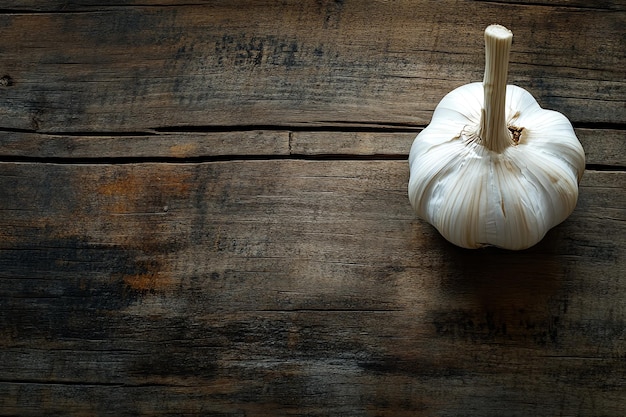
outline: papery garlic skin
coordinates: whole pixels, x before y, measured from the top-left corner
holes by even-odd
[[[418,216],[430,223],[449,241],[464,248],[477,248],[490,245],[513,250],[525,249],[539,242],[551,228],[565,220],[575,208],[578,196],[578,184],[584,171],[585,157],[583,149],[568,119],[558,112],[542,109],[530,93],[518,86],[506,85],[505,126],[518,132],[502,139],[511,142],[490,148],[485,145],[480,133],[485,97],[484,81],[460,86],[445,96],[436,108],[430,124],[415,139],[409,155],[410,176],[409,185],[409,199]]]

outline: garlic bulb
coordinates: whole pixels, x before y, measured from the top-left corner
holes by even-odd
[[[513,34],[501,25],[491,25],[485,30],[486,60],[484,80],[459,87],[445,96],[435,109],[431,122],[416,138],[410,150],[409,161],[410,170],[409,199],[418,216],[431,224],[450,242],[465,248],[477,248],[489,245],[516,250],[527,248],[539,242],[548,230],[565,220],[574,210],[578,195],[578,184],[585,169],[585,154],[568,119],[558,112],[542,109],[528,91],[513,85],[506,85],[509,53]]]

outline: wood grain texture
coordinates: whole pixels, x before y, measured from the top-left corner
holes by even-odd
[[[241,156],[241,157],[290,155],[290,132],[286,130],[247,130],[211,132],[158,132],[90,135],[46,134],[30,132],[0,132],[0,157],[54,158],[83,160],[91,158],[108,159],[141,158],[179,158]],[[599,141],[605,143],[617,154],[622,154],[616,146],[619,142],[613,144],[608,141]],[[406,147],[406,141],[400,142]]]
[[[114,1],[3,0],[0,11],[0,416],[447,416],[622,416],[626,415],[626,83],[626,4],[623,0],[405,1],[118,0]],[[443,94],[460,85],[483,78],[483,27],[497,21],[515,32],[509,81],[531,90],[542,106],[563,112],[571,119],[588,157],[576,211],[534,248],[518,253],[492,249],[472,251],[455,248],[413,214],[407,198],[408,166],[406,159],[413,138],[426,125]]]
[[[300,125],[377,124],[426,125],[437,102],[454,87],[483,78],[483,29],[495,20],[515,31],[515,43],[511,56],[510,83],[528,88],[543,106],[565,113],[574,123],[626,123],[624,72],[626,61],[624,52],[626,17],[622,2],[606,2],[597,8],[478,1],[408,2],[357,1],[277,2],[243,0],[167,6],[165,2],[133,7],[72,7],[78,11],[46,13],[19,12],[0,14],[1,55],[0,76],[5,80],[0,101],[4,127],[49,132],[134,132],[166,126]],[[32,1],[22,7],[31,9]]]
[[[624,303],[626,267],[623,238],[626,228],[626,174],[588,171],[581,186],[581,201],[575,213],[537,246],[524,252],[460,250],[448,244],[429,226],[415,219],[406,197],[407,173],[405,161],[245,161],[198,164],[62,165],[52,164],[0,164],[1,297],[0,408],[4,414],[36,415],[43,410],[71,415],[125,415],[131,413],[169,415],[513,415],[622,415],[625,405],[626,345]]]
[[[321,130],[260,130],[255,129],[213,132],[152,132],[143,134],[135,133],[120,135],[105,134],[97,135],[79,135],[12,132],[0,132],[0,158],[5,157],[77,161],[93,159],[108,159],[112,161],[128,159],[179,159],[218,158],[287,157],[322,157],[329,156],[387,158],[407,159],[412,142],[421,129],[410,131],[387,129],[371,131],[354,130],[340,131],[327,129]],[[624,131],[615,129],[597,129],[579,128],[576,133],[585,150],[587,165],[603,165],[620,169],[626,166],[626,143]]]

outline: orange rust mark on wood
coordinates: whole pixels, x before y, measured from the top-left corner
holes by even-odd
[[[174,145],[169,148],[170,155],[174,157],[186,157],[192,155],[197,148],[197,145],[192,143],[187,143],[185,144],[180,144]]]
[[[141,274],[127,275],[123,277],[123,280],[126,285],[133,290],[141,292],[149,292],[160,291],[168,288],[171,284],[171,280],[168,276],[163,276],[157,273],[147,273]]]
[[[104,206],[109,211],[117,214],[139,212],[162,212],[164,207],[169,205],[169,199],[184,196],[190,191],[190,173],[182,173],[165,166],[162,170],[150,170],[151,175],[140,175],[144,172],[133,172],[127,173],[101,185],[97,189],[98,194],[104,197]]]
[[[101,194],[109,196],[112,195],[123,195],[127,194],[131,195],[135,193],[140,185],[136,178],[129,175],[122,178],[114,180],[116,181],[99,186],[98,190]]]

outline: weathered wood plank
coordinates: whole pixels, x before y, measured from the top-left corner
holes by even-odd
[[[407,155],[413,141],[418,132],[401,133],[392,131],[386,132],[365,132],[297,131],[292,133],[291,148],[292,154],[313,155],[366,155],[373,156],[396,155]],[[588,164],[609,165],[620,167],[626,166],[626,132],[622,130],[575,128],[578,137],[584,147]]]
[[[169,132],[155,132],[148,134],[84,136],[15,132],[0,132],[0,157],[91,159],[104,158],[186,158],[248,156],[281,156],[296,155],[309,156],[342,155],[381,157],[406,157],[419,128],[412,132],[390,131],[291,131],[246,130],[242,131],[193,133]],[[612,166],[617,168],[626,166],[626,134],[623,130],[579,128],[575,130],[585,150],[588,164]]]
[[[439,99],[451,89],[465,83],[482,79],[482,30],[495,20],[510,27],[516,35],[509,80],[530,89],[544,106],[563,112],[575,122],[625,124],[626,118],[624,71],[626,59],[624,53],[626,17],[622,2],[601,2],[592,8],[568,7],[582,3],[563,2],[559,5],[523,4],[519,2],[470,2],[442,1],[419,4],[406,0],[391,3],[375,1],[271,2],[257,1],[201,2],[186,5],[143,7],[107,7],[69,6],[81,12],[62,13],[67,5],[47,2],[41,8],[55,13],[0,13],[0,62],[2,127],[50,132],[140,132],[164,126],[279,125],[335,125],[339,123],[425,125]],[[10,2],[4,7],[28,10],[37,6],[31,2]]]
[[[78,3],[59,2],[58,0],[4,0],[2,9],[6,12],[26,11],[41,12],[71,12],[101,10],[106,10],[132,7],[177,6],[181,7],[188,6],[195,6],[214,3],[214,0],[195,0],[191,2],[187,0],[119,0],[112,4],[104,4],[100,1],[85,1]],[[476,0],[482,2],[489,2],[514,5],[519,4],[529,4],[535,6],[554,6],[574,8],[605,10],[622,10],[626,9],[626,3],[622,0],[597,0],[592,3],[586,0]],[[329,0],[327,3],[333,4]],[[325,5],[321,1],[320,5]]]
[[[0,156],[43,158],[169,158],[184,158],[210,156],[272,156],[289,155],[290,131],[255,130],[248,130],[224,132],[157,132],[116,135],[108,134],[96,135],[66,135],[14,132],[0,132]]]
[[[139,415],[420,415],[517,416],[589,415],[622,416],[625,408],[626,297],[626,172],[588,172],[584,176],[577,211],[535,247],[523,252],[492,250],[471,251],[454,248],[412,214],[406,195],[407,171],[405,161],[304,161],[286,160],[175,164],[80,165],[0,163],[0,409],[4,415]]]
[[[624,167],[626,160],[626,131],[622,130],[612,130],[608,129],[604,130],[590,129],[575,129],[576,133],[584,148],[588,164],[598,164],[618,166]]]

